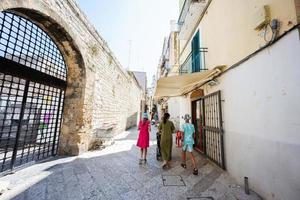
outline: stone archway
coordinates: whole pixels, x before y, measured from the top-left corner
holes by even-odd
[[[30,20],[35,23],[45,31],[53,40],[60,50],[65,60],[68,70],[67,86],[62,131],[60,139],[60,154],[73,155],[77,155],[88,150],[93,145],[94,141],[104,142],[120,132],[126,130],[126,120],[134,113],[140,113],[139,103],[143,97],[143,93],[135,79],[131,74],[124,70],[105,41],[88,20],[78,6],[75,0],[53,0],[41,1],[23,0],[21,1],[1,0],[0,11],[7,10],[20,15]]]
[[[64,58],[68,70],[67,81],[67,85],[63,113],[63,119],[59,147],[59,154],[64,155],[77,155],[87,150],[88,142],[84,140],[88,137],[84,137],[85,133],[84,107],[85,87],[86,80],[85,75],[84,61],[77,45],[72,37],[72,33],[67,31],[67,26],[57,22],[62,20],[55,13],[51,13],[51,17],[43,12],[42,8],[30,9],[25,7],[30,6],[25,4],[22,8],[7,7],[9,8],[3,10],[11,12],[19,15],[30,20],[44,30],[54,41],[60,50]]]

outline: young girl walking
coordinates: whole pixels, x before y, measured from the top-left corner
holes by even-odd
[[[192,161],[193,167],[193,173],[194,175],[198,175],[198,170],[196,164],[195,158],[192,152],[193,152],[194,138],[195,130],[194,125],[189,122],[191,118],[187,113],[184,117],[185,123],[182,125],[181,130],[183,132],[183,136],[181,137],[183,141],[182,154],[182,162],[181,166],[186,169],[186,151],[188,151],[190,155]]]
[[[140,147],[140,158],[139,163],[140,165],[147,162],[146,155],[147,157],[147,149],[149,146],[149,132],[151,131],[150,126],[150,120],[149,122],[147,113],[143,113],[143,118],[139,123],[139,128],[138,126],[139,134],[137,144],[138,147]]]

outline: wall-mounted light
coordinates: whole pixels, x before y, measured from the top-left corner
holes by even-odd
[[[218,80],[217,79],[214,79],[210,80],[207,84],[210,86],[215,86],[220,84]]]

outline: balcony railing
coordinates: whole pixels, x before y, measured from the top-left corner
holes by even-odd
[[[201,47],[203,48],[199,48],[199,50],[193,51],[191,52],[183,63],[179,68],[179,73],[180,75],[188,73],[200,72],[206,70],[207,70],[205,63],[205,55],[208,51],[208,48],[207,48]]]

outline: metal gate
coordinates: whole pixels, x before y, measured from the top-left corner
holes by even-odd
[[[224,155],[223,132],[222,120],[221,97],[221,93],[222,92],[218,91],[216,92],[208,95],[204,97],[202,103],[203,101],[204,107],[203,105],[204,114],[203,129],[204,135],[203,133],[204,141],[204,152],[208,158],[209,158],[218,165],[224,169],[225,169]]]
[[[55,155],[57,152],[59,135],[62,117],[63,104],[66,86],[67,69],[61,53],[51,38],[40,28],[35,24],[28,20],[15,14],[7,12],[0,12],[0,132],[0,172],[6,171],[30,162],[43,159]]]

